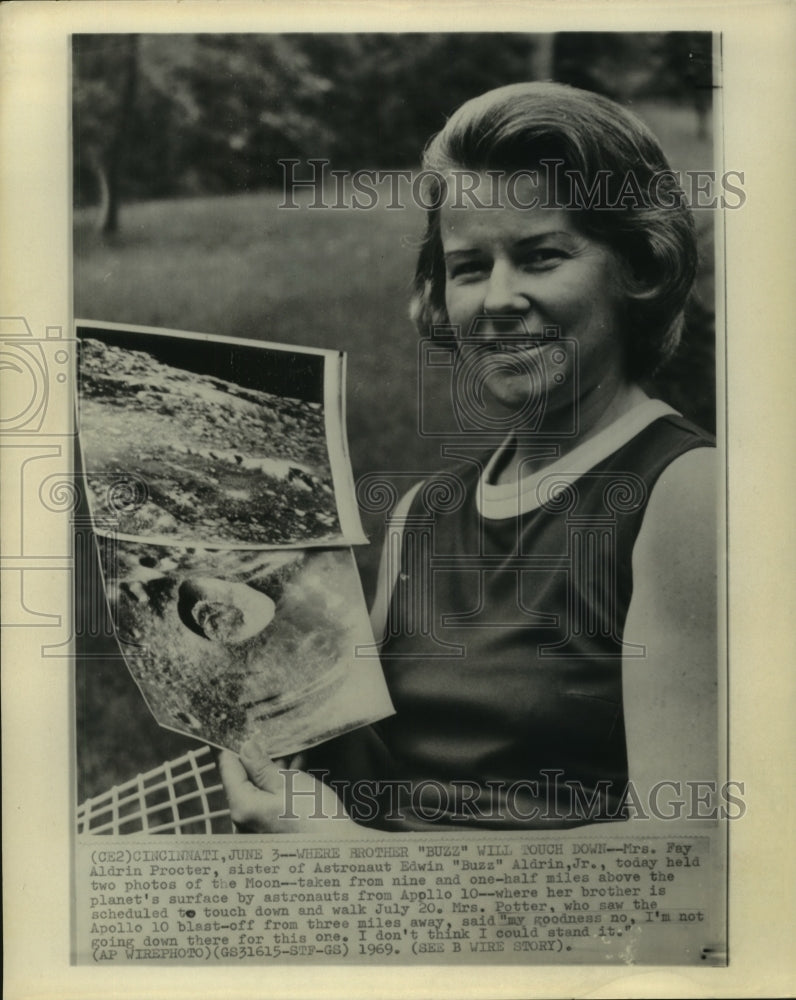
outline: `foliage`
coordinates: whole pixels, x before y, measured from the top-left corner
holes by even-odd
[[[126,197],[160,197],[195,191],[233,191],[263,184],[263,164],[278,156],[287,156],[312,146],[326,135],[321,100],[327,85],[293,41],[280,35],[147,35],[138,37],[137,100],[128,124],[122,190]],[[133,35],[92,35],[75,37],[73,106],[76,194],[79,204],[95,200],[97,194],[88,189],[96,162],[106,164],[117,121],[122,110],[124,46]]]
[[[700,101],[703,93],[712,88],[711,35],[706,32],[681,32],[664,33],[594,32],[571,32],[556,34],[554,58],[556,80],[572,85],[594,90],[621,101],[652,97],[673,99],[687,104]]]
[[[654,94],[695,106],[710,89],[710,36],[706,33],[594,33],[538,35],[520,33],[396,34],[262,34],[106,35],[76,36],[74,46],[75,177],[79,204],[97,200],[97,164],[106,166],[123,114],[126,144],[120,180],[121,195],[128,199],[254,190],[280,182],[279,159],[322,157],[341,169],[414,166],[425,142],[463,101],[490,88],[522,80],[547,76],[629,101]],[[134,107],[125,109],[125,58],[134,38],[136,42]]]

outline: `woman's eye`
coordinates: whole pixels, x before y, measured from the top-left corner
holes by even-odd
[[[521,261],[522,266],[531,269],[543,269],[554,266],[567,258],[567,254],[563,251],[556,248],[541,248],[528,253],[524,255]]]
[[[471,278],[488,272],[488,266],[485,262],[478,260],[472,260],[455,263],[449,269],[448,276],[453,279],[458,278]]]

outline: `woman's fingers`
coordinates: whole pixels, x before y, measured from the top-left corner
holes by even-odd
[[[290,768],[287,783],[277,762],[273,761],[257,739],[249,739],[241,747],[239,756],[225,750],[220,753],[218,760],[219,770],[228,800],[232,821],[237,827],[254,832],[322,832],[326,821],[335,820],[335,829],[339,828],[340,821],[345,820],[352,826],[342,803],[332,790],[303,771]]]
[[[238,757],[229,751],[225,750],[219,755],[218,766],[227,797],[232,820],[235,825],[242,828],[251,828],[263,831],[274,830],[278,824],[279,814],[282,810],[282,794],[277,795],[268,788],[262,788],[254,783],[252,776]],[[258,763],[255,773],[257,780],[266,783],[272,780],[269,770]],[[280,776],[276,773],[277,779],[281,780]]]
[[[224,786],[228,793],[231,791],[237,791],[241,785],[248,782],[248,777],[245,770],[238,757],[238,756],[228,750],[224,749],[218,753],[217,764]]]
[[[239,758],[228,750],[222,750],[218,759],[218,767],[227,798],[232,821],[237,826],[245,826],[253,816],[257,804],[256,797],[259,793],[251,783],[246,771]]]
[[[240,751],[240,759],[250,780],[257,788],[270,793],[282,793],[284,786],[282,777],[276,764],[256,737],[252,737],[243,744]]]

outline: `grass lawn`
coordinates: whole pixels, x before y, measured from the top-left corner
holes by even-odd
[[[416,434],[417,337],[406,313],[415,254],[413,244],[424,223],[420,210],[351,212],[278,209],[281,194],[268,192],[239,196],[137,204],[124,208],[122,233],[113,244],[104,244],[92,233],[78,229],[75,263],[75,311],[79,317],[175,328],[309,346],[337,348],[348,352],[348,432],[355,477],[375,469],[396,470],[433,468],[433,449],[424,449]]]
[[[120,236],[108,243],[92,231],[90,213],[76,213],[74,267],[75,315],[81,318],[166,327],[348,351],[348,434],[355,479],[369,472],[416,473],[418,477],[439,465],[439,444],[418,434],[418,339],[406,312],[423,213],[416,207],[390,211],[383,204],[369,211],[280,209],[281,193],[270,191],[243,195],[140,203],[123,207]],[[95,794],[195,744],[160,729],[153,721],[124,666],[110,644],[94,649],[101,657],[82,663],[78,670],[79,798]],[[662,140],[675,169],[709,168],[711,162],[711,142],[697,139],[693,112],[654,104],[642,110]],[[373,543],[356,551],[366,595],[371,595],[380,543],[381,515],[362,518]],[[697,213],[705,264],[699,286],[705,304],[712,306],[712,212]],[[444,419],[445,401],[436,400],[439,421]],[[399,490],[410,485],[401,475]]]

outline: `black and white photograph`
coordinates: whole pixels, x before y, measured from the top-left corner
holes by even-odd
[[[753,246],[747,215],[782,229],[737,141],[742,121],[760,138],[736,84],[746,42],[719,17],[535,18],[407,18],[304,19],[263,9],[250,23],[233,16],[80,20],[63,36],[66,104],[64,234],[63,317],[0,316],[5,377],[36,380],[36,403],[2,418],[4,491],[21,500],[19,529],[4,528],[4,624],[46,630],[37,649],[63,704],[66,822],[52,813],[68,848],[68,977],[134,975],[165,997],[181,972],[248,997],[258,974],[275,997],[323,982],[363,995],[407,996],[425,983],[434,996],[471,982],[475,995],[569,995],[667,983],[672,995],[700,995],[737,974],[738,862],[757,853],[761,796],[774,780],[744,753],[752,717],[774,760],[779,730],[750,698],[743,587],[763,593],[739,526],[750,512],[747,434],[768,454],[738,381],[751,316],[739,284],[739,233]],[[745,353],[750,384],[766,357]],[[69,597],[64,611],[47,602],[59,586]],[[773,257],[757,273],[774,289]]]
[[[222,749],[216,774],[237,830],[257,834],[450,834],[589,831],[632,838],[641,823],[692,820],[702,833],[697,843],[646,843],[628,871],[589,866],[556,891],[589,915],[563,919],[545,902],[545,919],[515,924],[482,906],[503,928],[490,936],[498,961],[555,961],[565,938],[576,962],[622,960],[607,932],[607,899],[620,913],[629,961],[705,961],[706,948],[721,954],[721,821],[742,807],[723,777],[718,701],[725,682],[718,651],[719,506],[724,458],[717,443],[715,215],[743,205],[741,178],[713,159],[718,40],[709,32],[708,33],[80,35],[73,39],[74,310],[81,316],[78,431],[95,523],[112,514],[114,476],[133,475],[142,496],[121,507],[116,543],[103,542],[105,586],[130,670],[160,724]],[[85,798],[102,800],[136,775],[117,770],[149,771],[165,740],[131,749],[126,733],[142,711],[118,657],[114,671],[94,653],[78,666],[78,770]],[[344,580],[315,567],[336,557],[226,551],[227,547],[345,544],[336,516],[323,413],[344,413],[358,498],[370,544],[356,552],[374,633],[344,627]],[[307,357],[249,346],[244,360],[217,363],[227,336],[255,344],[264,331],[283,345],[347,354],[347,383],[332,401],[299,389],[282,388]],[[361,942],[386,958],[450,955],[481,940],[462,918],[439,947],[397,947],[409,924],[405,910],[396,938]],[[342,724],[332,685],[357,662],[378,672],[389,695],[361,707],[349,682]],[[679,870],[665,907],[642,890],[655,894],[657,869],[682,861],[713,873],[690,898]],[[121,323],[199,331],[193,339],[126,333]],[[292,771],[301,773],[313,809],[294,810]],[[153,548],[173,540],[194,546],[185,554]],[[534,946],[543,925],[555,948]]]
[[[125,645],[128,665],[159,723],[218,746],[238,750],[249,736],[258,736],[274,757],[294,753],[392,711],[376,661],[355,657],[354,650],[373,642],[353,558],[347,549],[250,551],[177,549],[101,538],[104,574],[119,637]]]
[[[77,326],[80,339],[78,421],[88,497],[97,518],[113,518],[120,536],[157,540],[278,547],[363,541],[346,464],[336,477],[341,497],[336,495],[331,456],[342,462],[347,449],[339,419],[340,359],[331,352],[301,352],[164,333],[149,337],[143,330],[103,329],[90,323]],[[137,485],[141,502],[133,502],[135,487],[127,504],[116,503],[120,480]]]

